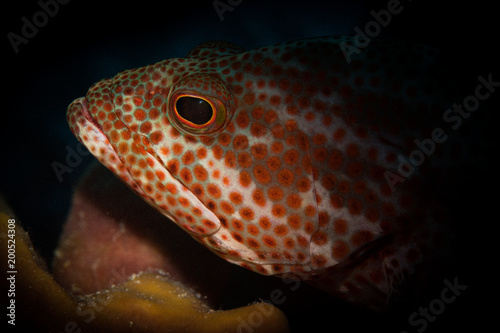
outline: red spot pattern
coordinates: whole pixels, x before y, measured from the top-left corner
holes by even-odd
[[[73,131],[99,160],[116,173],[143,197],[206,245],[228,260],[263,274],[293,273],[305,279],[311,271],[334,266],[368,243],[375,242],[389,230],[398,230],[398,216],[411,214],[420,204],[405,189],[392,193],[388,188],[384,174],[385,170],[394,170],[400,150],[407,142],[396,134],[401,130],[420,130],[410,121],[401,122],[403,111],[414,117],[412,98],[422,93],[417,89],[419,77],[414,77],[405,89],[394,89],[394,78],[386,75],[391,63],[418,69],[426,65],[425,48],[395,48],[382,42],[372,41],[369,53],[362,52],[349,66],[338,43],[353,41],[347,37],[332,37],[287,43],[243,53],[240,48],[229,43],[209,42],[195,48],[187,58],[168,59],[149,66],[122,72],[111,80],[103,80],[92,87],[84,99],[76,100],[68,110],[68,120]],[[211,102],[216,113],[217,130],[213,132],[187,128],[172,120],[173,94],[183,93],[184,89]],[[366,277],[379,287],[387,282],[378,270],[372,270]],[[407,262],[416,262],[420,252],[415,249],[403,256]],[[404,268],[401,256],[393,256],[392,262]],[[344,286],[346,290],[356,290],[356,284],[351,281]],[[405,58],[406,53],[419,56]],[[383,60],[373,54],[384,54]]]

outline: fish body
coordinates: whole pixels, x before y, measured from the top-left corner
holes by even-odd
[[[419,171],[410,180],[396,184],[386,171],[396,175],[400,156],[407,156],[414,139],[424,137],[424,122],[428,120],[439,97],[434,82],[433,51],[425,47],[373,40],[367,48],[353,53],[346,60],[345,45],[353,45],[353,37],[333,36],[290,42],[248,51],[227,42],[206,42],[193,49],[186,58],[174,58],[136,69],[127,70],[93,85],[85,96],[74,101],[68,108],[67,117],[72,131],[100,161],[150,204],[215,253],[226,260],[261,274],[305,280],[333,294],[355,303],[377,308],[384,306],[397,287],[422,259],[432,217],[427,212],[428,199],[419,194]]]

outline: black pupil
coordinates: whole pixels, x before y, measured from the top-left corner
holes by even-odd
[[[197,125],[202,125],[208,122],[212,118],[213,112],[211,105],[203,99],[191,97],[182,97],[177,100],[176,104],[176,108],[179,115],[183,118]]]

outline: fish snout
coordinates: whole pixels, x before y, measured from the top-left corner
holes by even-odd
[[[88,113],[86,106],[86,101],[84,96],[73,101],[68,107],[66,115],[69,125],[70,129],[75,136],[79,139],[79,129],[78,122],[82,119],[86,118],[85,114]]]

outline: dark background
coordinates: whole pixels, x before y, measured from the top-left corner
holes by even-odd
[[[32,21],[32,15],[41,10],[36,1],[22,1],[2,5],[4,27],[3,34],[2,109],[0,113],[0,192],[16,212],[31,236],[38,251],[49,263],[70,204],[71,196],[76,181],[94,160],[90,155],[82,156],[81,161],[59,180],[53,169],[54,161],[65,165],[68,149],[76,150],[77,142],[68,129],[65,118],[66,107],[76,98],[83,96],[91,84],[103,78],[113,76],[119,71],[146,65],[171,57],[184,57],[193,46],[208,40],[228,40],[249,49],[290,40],[334,34],[354,34],[354,26],[362,27],[373,19],[368,12],[387,8],[388,1],[284,1],[244,0],[231,11],[226,11],[222,22],[213,7],[212,1],[73,1],[59,7],[58,12],[25,44],[20,45],[16,55],[6,36],[10,31],[21,35],[22,16]],[[388,27],[382,29],[380,36],[418,42],[439,48],[450,69],[450,78],[458,83],[464,97],[474,92],[478,76],[491,74],[500,82],[498,39],[499,26],[496,6],[485,1],[444,1],[408,0],[400,2],[404,11],[393,17]],[[470,287],[434,322],[429,324],[426,332],[450,332],[471,323],[478,328],[490,317],[487,310],[492,309],[487,300],[498,301],[494,277],[497,264],[495,238],[498,221],[496,201],[499,197],[496,172],[467,175],[471,180],[456,203],[456,208],[464,210],[461,224],[463,247],[458,264],[447,276],[450,280],[457,276],[459,281]],[[385,319],[349,308],[338,313],[333,309],[305,304],[303,313],[292,312],[294,325],[314,331],[326,324],[329,331],[346,332],[384,329]],[[500,92],[485,102],[469,121],[488,121],[490,125],[484,134],[486,140],[495,142],[493,150],[482,154],[498,155],[497,141],[498,123],[489,117],[497,109]],[[408,323],[407,316],[418,308],[402,311],[386,332],[415,331]],[[438,297],[442,285],[435,288]]]

